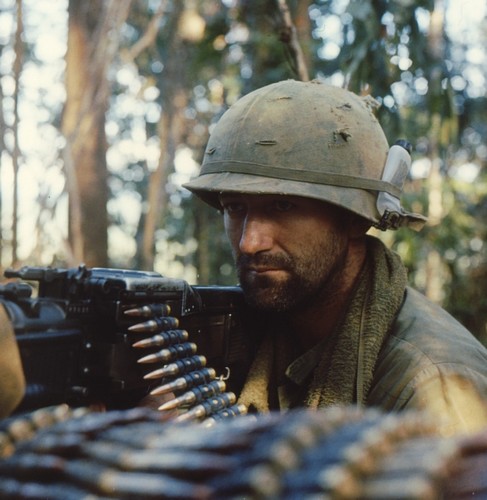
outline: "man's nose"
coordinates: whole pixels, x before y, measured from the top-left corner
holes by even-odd
[[[272,249],[274,243],[273,226],[271,222],[261,217],[255,217],[248,215],[245,219],[242,229],[239,245],[240,251],[244,254],[258,254],[256,253],[267,251]]]

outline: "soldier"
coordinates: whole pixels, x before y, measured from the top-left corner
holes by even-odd
[[[15,335],[10,319],[4,307],[0,304],[0,420],[10,414],[20,402],[25,393],[25,379],[19,352],[18,346],[16,342]]]
[[[407,272],[399,257],[378,239],[366,233],[371,226],[384,230],[408,226],[419,230],[426,218],[403,210],[399,199],[410,162],[406,143],[390,147],[374,114],[375,101],[323,83],[287,80],[261,88],[240,99],[223,115],[211,134],[199,176],[184,186],[209,204],[221,210],[245,297],[250,305],[265,312],[272,325],[260,343],[239,399],[256,412],[305,406],[313,408],[353,404],[378,407],[387,411],[422,409],[437,417],[444,434],[475,431],[487,425],[487,350],[450,315],[407,285]]]

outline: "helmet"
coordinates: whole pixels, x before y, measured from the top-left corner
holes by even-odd
[[[410,156],[402,146],[393,146],[390,151],[383,131],[373,113],[375,99],[360,97],[346,90],[315,81],[309,82],[287,80],[263,87],[241,98],[226,111],[211,133],[199,176],[184,186],[210,205],[220,208],[218,195],[223,192],[235,192],[251,194],[276,194],[300,196],[329,202],[356,213],[381,229],[396,228],[406,224],[419,229],[426,219],[420,215],[407,213],[402,208],[399,200],[403,183],[410,166]]]

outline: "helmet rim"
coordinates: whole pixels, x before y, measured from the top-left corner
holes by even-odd
[[[379,217],[375,202],[376,197],[373,193],[362,189],[327,185],[263,177],[246,174],[224,172],[204,174],[183,186],[191,191],[206,203],[217,209],[221,209],[219,196],[224,193],[236,193],[256,195],[268,195],[295,196],[313,199],[335,205],[352,212],[373,223],[378,221]],[[375,214],[371,217],[367,214]]]

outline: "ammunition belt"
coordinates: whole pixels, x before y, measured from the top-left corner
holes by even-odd
[[[236,394],[226,391],[224,375],[217,376],[215,369],[206,367],[207,359],[203,356],[197,354],[197,347],[195,343],[187,342],[189,335],[187,331],[178,329],[179,319],[169,316],[171,309],[167,306],[162,311],[160,305],[155,316],[153,312],[155,307],[143,306],[125,311],[126,316],[132,318],[143,317],[144,321],[131,326],[127,330],[138,339],[133,345],[135,349],[151,351],[139,359],[140,365],[163,365],[149,371],[144,378],[148,380],[160,380],[160,384],[152,389],[150,395],[154,398],[165,398],[157,409],[162,412],[175,411],[179,414],[174,418],[178,422],[196,420],[200,421],[210,418],[214,421],[247,413],[246,406],[236,404]]]
[[[52,499],[101,498],[145,498],[225,499],[232,498],[279,499],[430,499],[487,498],[487,432],[468,439],[441,438],[435,434],[435,426],[417,413],[385,414],[370,409],[338,408],[317,411],[295,410],[283,414],[247,415],[221,421],[177,422],[154,410],[143,408],[102,413],[60,406],[40,410],[13,420],[2,429],[4,441],[0,463],[0,498],[48,498]],[[17,439],[14,446],[5,446],[6,435],[11,441]]]
[[[156,410],[146,407],[104,412],[60,405],[9,418],[0,423],[0,498],[47,498],[54,499],[117,498],[226,499],[230,498],[281,499],[421,499],[487,497],[487,432],[470,440],[442,439],[435,433],[435,425],[417,413],[385,414],[371,409],[339,408],[318,411],[296,410],[282,414],[246,415],[247,409],[235,403],[236,395],[226,391],[224,378],[208,367],[185,331],[178,329],[177,319],[168,317],[169,311],[158,311],[156,316],[128,328],[135,338],[134,348],[145,350],[138,363],[153,367],[144,377],[157,382],[150,392],[152,397],[163,398]],[[146,308],[126,311],[127,315],[137,317]]]

